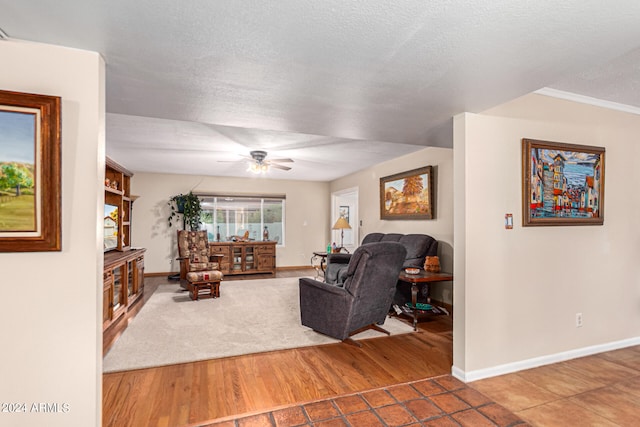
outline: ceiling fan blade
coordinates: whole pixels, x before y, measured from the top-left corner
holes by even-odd
[[[291,169],[290,167],[277,164],[271,163],[269,163],[269,167],[271,167],[287,171]]]
[[[293,159],[287,158],[280,158],[278,159],[268,159],[268,161],[272,162],[289,163],[293,163],[294,161]]]

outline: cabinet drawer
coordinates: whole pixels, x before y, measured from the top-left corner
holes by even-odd
[[[221,254],[228,257],[229,255],[229,247],[227,246],[210,246],[209,249],[209,253],[212,254]]]
[[[274,254],[275,252],[275,246],[271,245],[257,245],[255,249],[257,254]]]

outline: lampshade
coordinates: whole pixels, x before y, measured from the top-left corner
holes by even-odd
[[[332,228],[332,229],[336,230],[341,229],[351,229],[351,227],[347,221],[342,215],[336,222]]]

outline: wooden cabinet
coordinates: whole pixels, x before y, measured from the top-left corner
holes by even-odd
[[[129,310],[134,303],[143,295],[144,287],[144,255],[145,249],[136,249],[122,252],[114,251],[106,253],[105,257],[103,277],[103,330],[108,328]]]
[[[275,248],[275,241],[271,244],[266,244],[266,241],[265,244],[260,244],[255,246],[255,250],[257,262],[257,268],[259,272],[270,271],[275,273],[275,261],[276,257]]]
[[[275,250],[276,242],[264,241],[260,242],[252,241],[247,242],[210,242],[209,245],[210,254],[222,254],[223,256],[220,261],[220,269],[225,275],[268,273],[275,274],[275,262],[276,252]]]

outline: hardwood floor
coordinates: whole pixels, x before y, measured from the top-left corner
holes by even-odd
[[[363,348],[341,343],[248,355],[103,375],[103,426],[182,426],[233,415],[263,411],[276,407],[422,379],[449,373],[452,365],[452,322],[450,317],[439,316],[430,321],[422,322],[417,333],[363,340]],[[278,272],[275,277],[298,276],[300,272]],[[166,280],[161,278],[151,278],[150,282]]]
[[[362,349],[342,343],[257,354],[103,375],[103,426],[162,426],[166,427],[211,425],[220,426],[325,425],[413,425],[512,426],[521,425],[522,420],[532,426],[636,426],[640,408],[640,345],[464,384],[449,376],[452,362],[452,322],[450,317],[441,316],[420,324],[418,333],[365,340]],[[339,411],[334,418],[314,423],[318,408],[330,401],[329,409]],[[368,397],[383,395],[387,403],[376,404]],[[283,417],[297,417],[300,423],[282,424]],[[344,403],[357,404],[358,409],[343,408]],[[392,421],[401,415],[405,422]],[[289,278],[297,272],[283,272]]]
[[[639,425],[640,407],[640,346],[634,346],[464,384],[449,374],[433,378],[277,408],[264,412],[220,419],[204,424],[194,424],[193,427],[224,427],[255,426],[266,427],[295,426],[301,427],[322,426],[380,427],[395,426],[419,426],[520,427],[614,426],[622,427]]]

